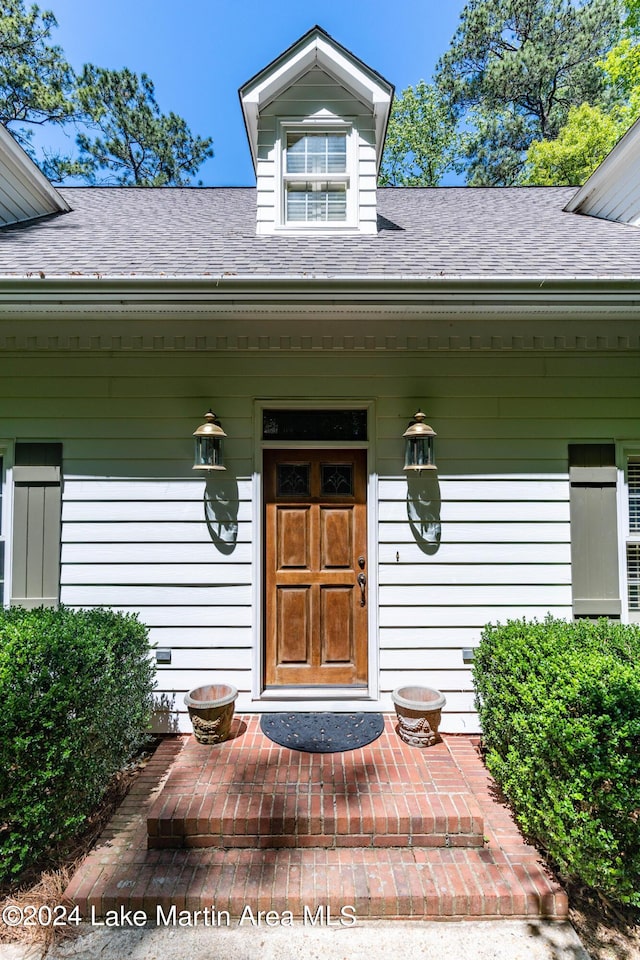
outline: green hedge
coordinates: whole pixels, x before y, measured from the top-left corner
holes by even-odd
[[[147,628],[133,615],[124,615],[106,609],[78,610],[12,608],[0,612],[0,880],[9,880],[46,853],[53,843],[70,836],[80,828],[112,776],[144,740],[151,714],[154,669],[149,653]]]
[[[506,795],[523,830],[550,853],[564,879],[576,879],[622,903],[640,905],[640,629],[603,620],[567,623],[549,618],[543,622],[516,621],[486,627],[474,659],[474,685],[487,753],[487,766]]]

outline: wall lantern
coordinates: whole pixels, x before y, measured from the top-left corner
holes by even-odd
[[[425,414],[418,410],[403,435],[406,440],[404,471],[412,471],[433,470],[437,469],[434,459],[434,439],[436,434],[432,427],[425,423]]]
[[[205,423],[201,424],[193,433],[195,440],[195,452],[193,469],[206,471],[226,469],[223,461],[222,440],[226,435],[217,417],[210,409],[205,415]]]

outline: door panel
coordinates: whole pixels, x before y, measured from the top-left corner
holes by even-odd
[[[357,580],[366,568],[366,450],[269,450],[264,452],[265,510],[265,684],[270,685],[366,685],[368,652],[366,591]]]
[[[310,646],[310,635],[311,613],[310,609],[311,593],[309,587],[293,586],[280,586],[277,590],[278,652],[278,658],[283,664],[292,663],[306,662],[309,656]]]
[[[342,568],[351,569],[353,562],[353,550],[352,533],[355,520],[353,516],[353,507],[324,507],[320,506],[320,569],[327,570]]]
[[[347,664],[355,660],[355,652],[353,648],[353,618],[351,614],[353,601],[351,588],[342,586],[321,586],[320,590],[321,606],[320,632],[322,641],[322,650],[321,661],[323,665],[340,664]]]
[[[291,508],[283,507],[277,514],[278,529],[277,534],[278,556],[278,569],[309,568],[310,560],[309,550],[310,546],[310,532],[309,528],[310,512],[308,508]]]

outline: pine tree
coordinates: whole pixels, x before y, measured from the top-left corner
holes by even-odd
[[[469,184],[505,185],[518,182],[524,165],[526,152],[531,142],[555,137],[567,119],[571,107],[585,103],[598,104],[606,93],[602,68],[597,64],[620,35],[620,11],[616,0],[470,0],[462,11],[460,24],[449,49],[437,65],[436,80],[452,111],[467,131],[464,161]]]

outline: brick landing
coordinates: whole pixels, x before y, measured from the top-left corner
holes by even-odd
[[[404,744],[389,723],[379,740],[361,749],[337,754],[313,754],[284,749],[264,739],[255,717],[244,734],[213,749],[189,738],[177,758],[148,817],[149,848],[206,847],[282,848],[287,847],[483,847],[484,822],[479,806],[470,793],[461,770],[444,742],[428,749],[428,764],[422,751]]]
[[[395,718],[387,717],[384,735],[368,748],[341,754],[309,755],[278,747],[262,736],[256,715],[235,719],[236,739],[220,747],[204,748],[185,736],[164,740],[98,842],[78,869],[65,893],[85,916],[119,908],[142,909],[155,919],[157,906],[192,911],[212,907],[238,918],[247,905],[253,910],[288,910],[301,917],[306,907],[328,906],[335,917],[344,905],[354,905],[357,918],[471,919],[505,917],[567,917],[567,896],[547,874],[534,849],[524,843],[505,806],[500,802],[470,737],[446,736],[443,744],[423,751],[405,746],[395,734]],[[483,846],[457,846],[461,839],[477,836],[483,824]],[[147,849],[163,839],[181,848]],[[200,837],[214,846],[184,848]],[[428,810],[415,808],[429,798]]]

